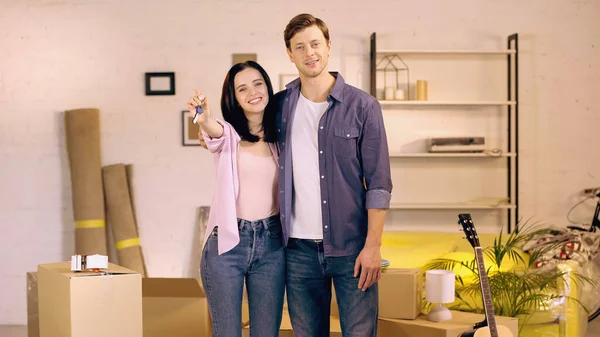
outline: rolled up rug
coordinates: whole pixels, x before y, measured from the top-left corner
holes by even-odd
[[[133,165],[129,164],[125,166],[129,192],[132,210],[136,231],[139,236],[139,229],[138,224],[137,213],[135,203],[135,198],[133,186]],[[143,266],[144,269],[142,275],[148,276],[144,258],[143,249],[140,248],[140,252]]]
[[[145,278],[145,269],[142,251],[141,247],[130,195],[126,169],[125,164],[116,164],[102,167],[102,173],[104,184],[104,190],[106,202],[106,212],[114,237],[119,262],[121,266],[125,267],[138,272]]]
[[[107,244],[105,226],[105,207],[102,182],[99,109],[77,109],[65,111],[64,120],[65,124],[66,142],[70,171],[73,211],[75,226],[75,254],[107,254]]]

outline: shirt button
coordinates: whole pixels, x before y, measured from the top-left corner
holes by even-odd
[[[285,142],[282,142],[282,146],[286,145],[285,144]]]
[[[324,175],[322,175],[321,178],[324,179]]]
[[[280,169],[283,169],[284,167],[285,166],[280,166]]]
[[[323,203],[326,204],[328,202],[325,200],[323,200]]]
[[[280,129],[278,129],[278,132],[280,132]]]
[[[326,225],[323,227],[326,229],[329,227]]]
[[[283,194],[285,192],[282,190],[280,190],[280,194]]]
[[[323,129],[323,126],[321,126],[320,129]]]
[[[288,101],[288,98],[286,98],[285,101]]]
[[[284,124],[286,121],[285,117],[283,120]]]
[[[347,137],[350,137],[350,134],[347,134]]]
[[[320,154],[324,153],[322,152],[324,151],[319,151]]]

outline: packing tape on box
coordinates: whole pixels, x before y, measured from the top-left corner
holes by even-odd
[[[105,220],[82,220],[78,221],[75,221],[75,228],[101,228],[105,227]]]
[[[137,238],[133,238],[119,241],[115,243],[115,248],[118,249],[122,249],[140,245],[140,241],[139,237],[135,237]]]

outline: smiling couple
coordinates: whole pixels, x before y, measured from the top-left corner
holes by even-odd
[[[279,336],[285,290],[292,327],[296,337],[329,336],[330,310],[333,281],[343,336],[376,337],[378,313],[378,281],[381,274],[381,244],[384,220],[390,203],[392,186],[387,140],[380,103],[369,94],[345,83],[341,74],[327,70],[332,44],[328,28],[323,21],[309,14],[300,14],[290,20],[284,31],[285,46],[289,57],[298,69],[300,77],[286,85],[286,89],[274,94],[268,74],[260,65],[252,61],[236,64],[229,71],[224,81],[221,99],[222,120],[212,117],[207,97],[199,90],[188,100],[188,107],[193,113],[199,105],[205,110],[199,117],[201,143],[214,155],[216,168],[216,186],[202,251],[201,276],[211,314],[213,336],[232,337],[241,336],[241,310],[244,282],[248,292],[251,335],[261,337]]]

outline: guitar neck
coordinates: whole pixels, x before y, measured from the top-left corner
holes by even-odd
[[[486,319],[490,332],[490,337],[498,337],[498,332],[496,323],[494,310],[490,288],[486,269],[484,261],[484,254],[481,247],[475,247],[475,254],[477,265],[484,308],[485,312]]]

